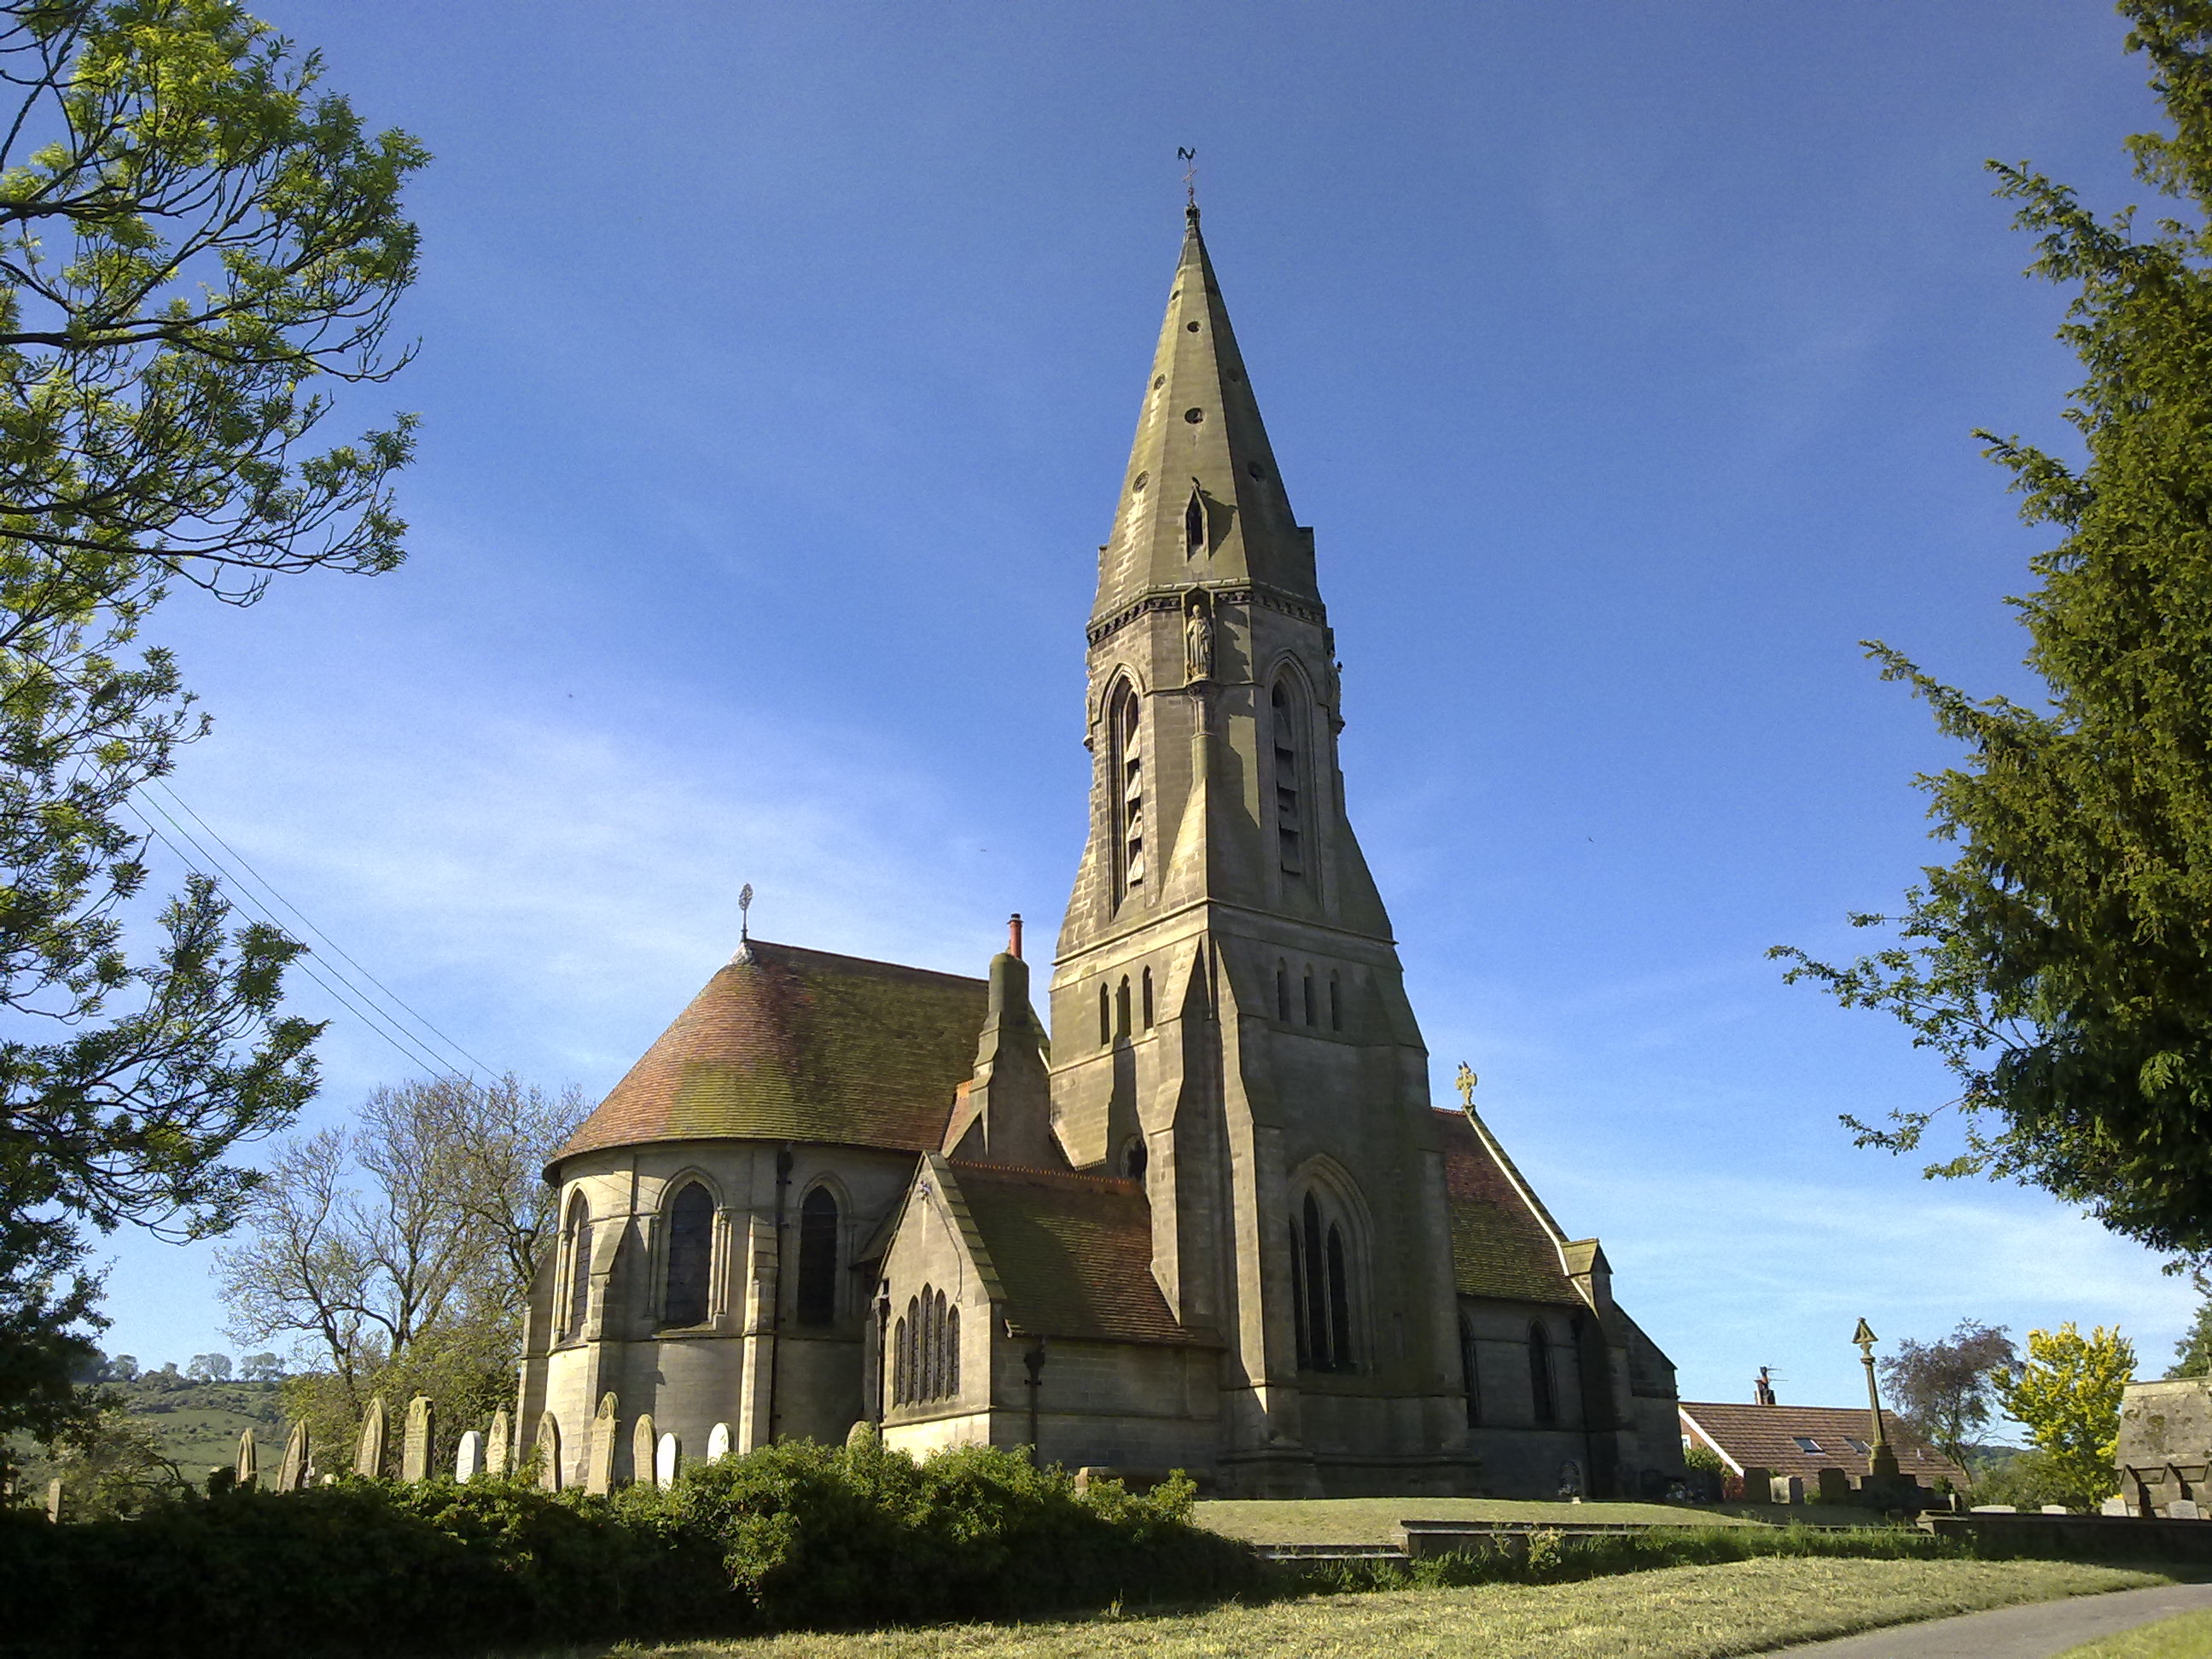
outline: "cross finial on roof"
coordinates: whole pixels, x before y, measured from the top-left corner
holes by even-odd
[[[1187,211],[1194,216],[1197,210],[1195,199],[1196,153],[1194,148],[1178,147],[1177,156],[1186,163],[1184,179],[1187,192]]]
[[[739,896],[741,916],[741,944],[749,939],[749,910],[754,896],[754,890],[749,882],[742,886]]]
[[[1460,1094],[1466,1109],[1472,1111],[1474,1104],[1474,1096],[1478,1079],[1477,1075],[1466,1062],[1462,1061],[1455,1077],[1455,1085]]]

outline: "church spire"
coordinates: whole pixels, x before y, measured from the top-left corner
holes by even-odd
[[[1296,524],[1206,248],[1195,204],[1186,210],[1186,232],[1109,541],[1102,550],[1096,617],[1103,621],[1146,594],[1249,582],[1317,606],[1311,534]]]

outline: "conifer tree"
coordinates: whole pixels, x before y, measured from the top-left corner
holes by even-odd
[[[2032,271],[2074,292],[2063,337],[2087,371],[2064,418],[2080,432],[2086,457],[2078,465],[2021,440],[1980,434],[2024,497],[2023,517],[2061,533],[2031,565],[2039,584],[2015,602],[2031,641],[2027,660],[2047,687],[2043,707],[1969,696],[1884,645],[1869,642],[1884,672],[1928,700],[1940,729],[1967,749],[1963,763],[1924,779],[1936,834],[1959,850],[1910,892],[1900,916],[1854,915],[1855,925],[1896,927],[1894,945],[1839,968],[1779,946],[1791,978],[1821,982],[1845,1005],[1887,1010],[1946,1062],[1960,1084],[1966,1150],[1929,1174],[1988,1173],[2041,1186],[2154,1249],[2195,1255],[2212,1250],[2212,0],[2122,0],[2129,51],[2145,54],[2172,130],[2129,138],[2137,178],[2166,199],[2148,227],[2130,210],[2103,218],[2029,165],[1990,165],[2039,248]],[[1863,1145],[1917,1147],[1935,1114],[1908,1109],[1881,1127],[1845,1119]]]

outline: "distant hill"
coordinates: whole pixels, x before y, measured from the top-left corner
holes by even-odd
[[[288,1426],[283,1419],[277,1382],[270,1381],[173,1382],[172,1373],[155,1372],[125,1383],[107,1383],[127,1400],[131,1415],[145,1421],[158,1436],[164,1455],[176,1462],[188,1480],[202,1480],[211,1468],[234,1466],[240,1432],[250,1427],[256,1432],[262,1467],[271,1471],[281,1455]]]

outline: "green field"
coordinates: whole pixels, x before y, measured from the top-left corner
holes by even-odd
[[[975,1626],[561,1650],[561,1659],[620,1655],[628,1659],[1711,1659],[2008,1604],[2167,1583],[2154,1574],[2056,1563],[1820,1559],[1796,1558],[1667,1569],[1553,1586],[1495,1585],[1462,1590],[1415,1590],[1309,1598],[1168,1617],[1113,1617],[1023,1626]]]
[[[2142,1626],[2067,1650],[2057,1659],[2203,1659],[2212,1653],[2212,1613],[2200,1611]]]

